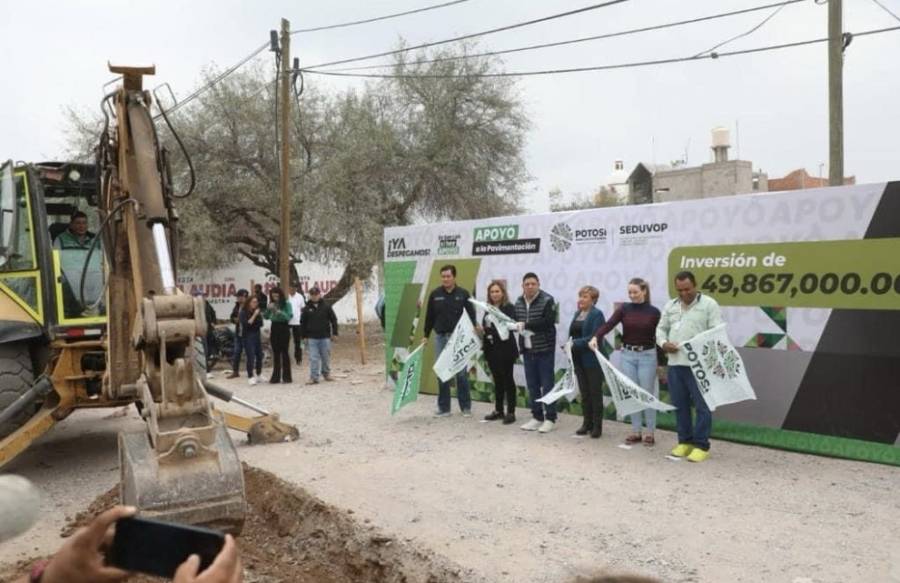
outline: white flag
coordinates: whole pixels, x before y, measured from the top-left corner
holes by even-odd
[[[548,405],[553,403],[561,398],[565,398],[571,403],[579,394],[579,388],[577,378],[574,372],[574,367],[571,350],[571,340],[564,346],[569,363],[563,376],[554,386],[552,390],[537,401]]]
[[[506,341],[509,337],[509,333],[517,330],[517,322],[504,313],[495,306],[479,301],[473,298],[468,299],[476,308],[482,309],[486,314],[488,323],[494,325],[497,330],[501,340]]]
[[[700,391],[710,410],[715,411],[718,406],[749,400],[755,400],[756,396],[747,376],[744,364],[739,354],[730,341],[725,330],[725,323],[692,337],[678,347],[687,354],[690,363],[690,367]]]
[[[594,352],[601,366],[615,406],[618,419],[620,420],[626,416],[650,408],[660,411],[673,411],[675,407],[661,401],[642,388],[612,365],[599,350],[594,349]]]
[[[470,362],[477,357],[481,350],[481,341],[476,332],[468,315],[464,311],[444,349],[434,364],[433,369],[442,382],[447,382],[460,372],[467,369]]]

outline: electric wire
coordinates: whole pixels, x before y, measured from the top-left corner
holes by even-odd
[[[520,28],[603,8],[629,1],[627,0],[607,0],[606,2],[590,5],[585,7],[513,24],[443,40],[430,42],[374,54],[317,64],[304,68],[308,71],[324,67],[368,60],[451,43]]]
[[[878,0],[871,0],[882,9],[889,14],[895,19],[899,21],[900,21],[900,16],[899,16],[894,12]]]
[[[399,79],[406,78],[481,78],[504,77],[524,77],[622,69],[689,62],[758,53],[804,46],[828,42],[829,38],[820,38],[719,53],[715,52],[687,57],[681,57],[605,65],[526,71],[466,74],[458,75],[424,74],[375,74],[336,72],[329,71],[302,69],[305,73],[328,76],[355,78]],[[864,31],[860,33],[854,33],[852,37],[862,37],[896,31],[900,30],[899,26]]]
[[[690,19],[631,29],[615,32],[554,42],[531,45],[509,49],[462,55],[457,55],[409,62],[408,65],[418,65],[508,54],[562,46],[604,39],[614,38],[687,25],[729,17],[774,8],[786,4],[804,2],[808,0],[788,0],[788,2],[778,2],[729,12],[721,13]],[[393,63],[330,69],[330,71],[344,71],[363,70],[392,67]]]
[[[268,41],[255,49],[236,63],[197,89],[183,100],[173,105],[166,113],[173,114],[183,107],[232,74],[270,46]],[[454,1],[428,6],[414,10],[391,14],[372,18],[305,29],[297,29],[290,32],[291,35],[296,34],[347,27],[385,20],[441,8],[469,1],[470,0],[452,0]]]
[[[295,29],[290,31],[290,35],[336,29],[381,21],[428,11],[466,2],[470,0],[454,0],[446,3],[428,6],[417,9],[382,16],[336,24],[302,29]]]
[[[721,42],[706,50],[696,54],[695,56],[711,53],[717,49],[734,41],[748,36],[762,27],[778,14],[781,10],[792,2],[788,1],[780,4],[775,10],[756,25],[750,29],[740,34]]]

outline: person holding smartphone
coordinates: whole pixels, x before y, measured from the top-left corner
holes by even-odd
[[[257,296],[251,296],[246,301],[240,313],[240,323],[243,336],[243,345],[246,356],[247,371],[250,385],[257,385],[261,379],[262,355],[261,332],[263,317]]]
[[[132,573],[106,564],[106,552],[115,530],[115,523],[120,519],[134,516],[137,511],[134,507],[116,506],[100,514],[86,527],[79,530],[61,546],[59,550],[48,560],[39,561],[32,566],[29,574],[18,579],[14,583],[115,583],[128,580]],[[173,579],[174,583],[241,583],[243,572],[239,551],[234,538],[226,534],[224,545],[209,568],[199,573],[200,559],[199,555],[192,555],[178,567]]]

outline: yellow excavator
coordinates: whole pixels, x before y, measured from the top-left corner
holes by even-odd
[[[245,496],[241,464],[227,427],[248,433],[252,442],[273,442],[297,439],[298,429],[208,381],[195,362],[195,340],[208,332],[203,300],[181,292],[176,286],[178,218],[167,153],[161,146],[151,113],[152,95],[143,88],[143,76],[155,74],[155,67],[109,67],[121,77],[121,86],[102,100],[105,121],[95,164],[53,163],[29,164],[8,162],[0,167],[0,468],[76,409],[137,405],[147,429],[119,435],[120,487],[122,503],[137,506],[143,516],[240,532],[245,515]],[[210,395],[254,409],[250,418],[215,408]]]

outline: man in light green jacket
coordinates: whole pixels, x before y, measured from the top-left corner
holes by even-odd
[[[667,383],[672,402],[676,409],[678,444],[671,452],[674,457],[685,457],[692,462],[701,462],[708,458],[710,448],[709,437],[711,427],[712,415],[698,388],[685,352],[680,348],[681,344],[697,335],[722,323],[720,307],[714,299],[697,291],[695,275],[688,271],[682,271],[675,275],[675,286],[679,297],[671,300],[664,305],[656,333],[657,344],[667,353],[668,359]],[[696,409],[696,421],[692,422],[691,405]]]

